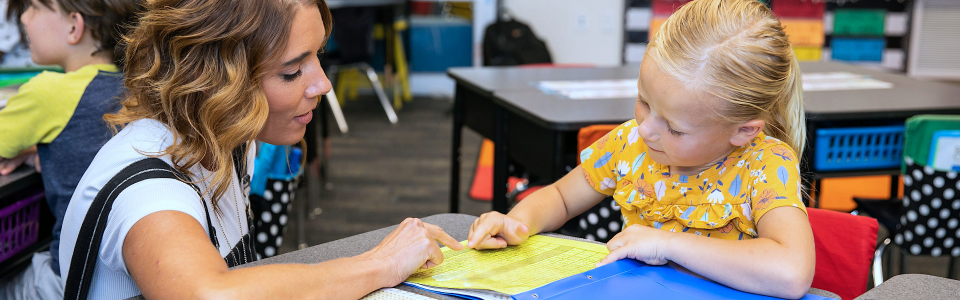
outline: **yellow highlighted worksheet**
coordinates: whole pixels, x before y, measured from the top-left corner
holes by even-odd
[[[442,249],[444,260],[439,266],[426,270],[420,269],[408,278],[407,282],[437,287],[463,289],[484,289],[512,295],[528,291],[560,279],[593,269],[597,263],[609,253],[604,245],[552,237],[535,235],[522,244],[501,249],[483,250],[466,249],[461,251],[455,251],[446,247]]]

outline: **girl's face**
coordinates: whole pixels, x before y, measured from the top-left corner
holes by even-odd
[[[736,146],[742,145],[736,137],[739,127],[722,121],[711,107],[720,104],[722,100],[708,93],[689,88],[680,81],[660,69],[656,61],[647,56],[642,61],[638,86],[639,93],[635,111],[635,116],[639,125],[639,133],[648,148],[647,155],[660,164],[669,166],[672,173],[684,175],[694,175],[717,163],[731,153]]]
[[[42,4],[36,0],[31,0],[28,7],[21,16],[20,19],[24,26],[28,40],[32,59],[34,63],[42,65],[61,65],[63,58],[67,55],[63,52],[68,51],[67,37],[71,30],[75,30],[72,25],[70,17],[61,12],[56,1],[51,1],[52,9]]]
[[[319,96],[328,93],[331,89],[331,85],[324,73],[319,61],[318,55],[323,43],[325,31],[319,9],[315,6],[304,6],[297,10],[286,49],[277,65],[265,75],[262,85],[268,102],[269,112],[267,120],[257,139],[264,142],[277,145],[290,145],[299,142],[303,137],[307,125],[313,117],[312,112],[317,106]]]

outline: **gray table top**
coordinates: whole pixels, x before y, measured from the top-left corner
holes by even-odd
[[[960,299],[960,281],[941,277],[921,274],[902,274],[891,278],[860,296],[856,300],[887,299],[923,299],[927,300],[940,299]]]
[[[901,112],[922,111],[934,111],[951,109],[955,111],[960,111],[960,85],[914,79],[904,75],[884,72],[851,65],[833,62],[807,62],[801,64],[801,68],[804,73],[837,72],[848,72],[863,75],[894,84],[892,89],[845,90],[835,91],[813,91],[804,93],[805,108],[808,114],[881,114],[896,114]]]
[[[397,227],[393,226],[330,242],[304,249],[280,255],[236,267],[239,268],[269,264],[290,263],[317,263],[334,259],[358,255],[371,249]],[[458,240],[465,240],[469,231],[469,227],[477,217],[463,214],[438,214],[421,219],[425,222],[439,226],[454,238]],[[402,285],[397,288],[416,293],[437,299],[460,299],[454,297],[438,295],[407,286]],[[835,294],[825,291],[811,288],[809,292],[816,295],[838,298]],[[546,234],[565,238],[576,239],[572,237]]]
[[[573,100],[563,96],[544,93],[535,86],[538,81],[549,80],[623,79],[635,79],[638,75],[638,66],[622,66],[621,67],[589,68],[529,69],[512,67],[482,68],[452,68],[447,72],[451,77],[481,92],[489,92],[495,96],[495,100],[508,109],[524,116],[545,127],[563,130],[574,130],[590,124],[613,124],[633,119],[635,98]],[[883,72],[835,62],[803,62],[800,68],[806,73],[847,72],[869,76],[876,79],[892,83],[894,87],[890,89],[819,91],[804,92],[806,115],[822,120],[834,118],[905,118],[919,113],[960,112],[960,86],[938,82],[917,80],[903,75]]]
[[[563,68],[535,68],[513,67],[484,67],[480,68],[464,67],[452,68],[448,69],[448,75],[456,80],[474,88],[483,93],[491,93],[504,90],[539,90],[534,86],[538,81],[553,80],[601,80],[624,79],[635,79],[639,77],[639,65],[627,65],[615,67]]]
[[[379,6],[390,5],[398,5],[403,4],[407,1],[403,0],[328,0],[324,2],[327,4],[328,8],[333,9],[347,7]]]
[[[1,199],[25,187],[41,181],[40,174],[36,172],[33,167],[24,165],[17,169],[11,174],[0,176],[0,199]]]

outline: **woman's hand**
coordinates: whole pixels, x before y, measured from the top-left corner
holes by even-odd
[[[674,233],[661,230],[646,226],[638,225],[631,225],[615,236],[606,244],[610,253],[596,265],[601,266],[625,258],[631,258],[652,265],[663,265],[669,261],[666,257],[668,241]]]
[[[0,157],[0,175],[8,175],[16,169],[28,159],[32,158],[37,152],[36,145],[20,152],[16,157],[8,159]],[[37,165],[37,169],[39,172],[39,162]]]
[[[497,249],[506,247],[508,245],[516,245],[525,241],[529,236],[530,231],[528,225],[515,219],[497,212],[489,212],[480,216],[472,225],[468,235],[468,242],[467,247],[479,250],[484,249]]]
[[[463,249],[463,245],[446,233],[438,226],[425,223],[415,218],[407,218],[399,226],[378,245],[365,254],[371,259],[380,260],[387,268],[388,280],[385,286],[394,286],[401,283],[421,267],[427,269],[440,264],[443,260],[443,255],[437,242],[458,251]]]

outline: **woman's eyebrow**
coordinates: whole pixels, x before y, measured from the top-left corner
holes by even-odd
[[[295,58],[283,63],[282,66],[284,67],[288,66],[293,65],[299,62],[312,53],[308,51],[309,52],[304,52]]]

